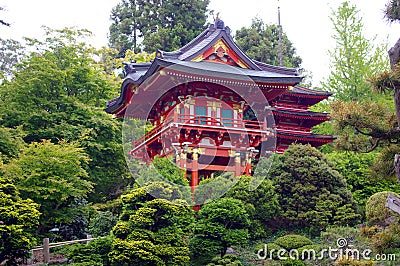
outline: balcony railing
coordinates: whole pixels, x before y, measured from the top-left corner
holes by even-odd
[[[140,144],[153,137],[169,126],[170,124],[174,123],[179,126],[193,126],[205,128],[209,128],[225,130],[241,130],[258,131],[260,132],[268,130],[266,122],[260,123],[259,121],[238,119],[228,118],[219,118],[204,116],[187,115],[174,113],[173,115],[168,116],[166,120],[165,120],[145,134],[144,136],[134,142],[134,146],[140,145]]]

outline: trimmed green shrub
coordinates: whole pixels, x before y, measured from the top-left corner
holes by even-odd
[[[236,255],[232,254],[227,254],[222,257],[220,256],[215,256],[211,261],[211,263],[208,263],[207,266],[242,266],[242,264],[238,257]]]
[[[380,192],[376,193],[369,198],[366,205],[366,215],[367,223],[371,225],[377,225],[386,226],[392,223],[399,221],[399,215],[386,207],[385,205],[388,195],[391,193],[398,197],[400,197],[398,194],[386,191],[384,192]]]
[[[286,250],[297,249],[304,246],[308,245],[312,245],[313,243],[311,240],[306,237],[300,235],[290,234],[277,238],[274,242],[275,244],[282,247],[286,249]]]

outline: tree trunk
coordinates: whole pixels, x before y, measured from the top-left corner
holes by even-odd
[[[390,63],[392,70],[394,70],[394,66],[400,62],[400,39],[398,39],[398,40],[394,46],[390,49],[388,53],[389,55]],[[394,88],[394,101],[396,113],[397,122],[397,126],[400,127],[400,88]],[[394,161],[394,169],[396,174],[399,181],[400,183],[400,155],[396,153]]]

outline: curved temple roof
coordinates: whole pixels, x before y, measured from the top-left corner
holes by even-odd
[[[155,60],[148,63],[127,63],[125,67],[126,76],[122,84],[121,93],[119,97],[108,102],[105,111],[109,113],[114,113],[121,109],[130,99],[132,93],[127,91],[131,85],[140,85],[154,74],[166,67],[172,67],[181,71],[198,75],[202,74],[218,78],[227,78],[237,80],[251,80],[258,83],[286,84],[290,86],[294,86],[301,82],[302,78],[297,69],[274,66],[253,60],[246,55],[234,41],[230,33],[229,27],[225,26],[223,20],[217,20],[215,23],[210,25],[207,29],[186,45],[174,52],[157,51]],[[210,55],[217,59],[222,58],[225,60],[229,59],[230,65],[208,59]]]

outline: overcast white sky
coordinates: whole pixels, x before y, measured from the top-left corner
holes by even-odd
[[[60,28],[74,26],[88,29],[94,33],[92,44],[97,47],[107,45],[107,36],[110,23],[109,17],[112,7],[117,4],[120,0],[70,0],[66,1],[54,0],[0,0],[0,5],[8,10],[0,12],[0,17],[13,24],[10,28],[6,27],[0,27],[0,37],[20,40],[22,36],[29,37],[39,37],[42,32],[40,26],[45,25],[54,28]],[[329,74],[329,59],[326,52],[335,45],[331,37],[332,32],[329,17],[332,8],[336,8],[342,1],[338,0],[280,0],[281,12],[281,21],[284,31],[297,49],[297,53],[303,60],[302,67],[312,72],[315,86]],[[234,32],[244,26],[249,27],[253,17],[258,16],[268,23],[277,23],[277,12],[278,0],[211,0],[209,8],[215,10],[225,22]],[[383,17],[383,10],[388,0],[352,0],[360,10],[364,20],[366,36],[371,37],[378,34],[378,42],[388,38],[391,47],[400,36],[400,24],[388,24]]]

